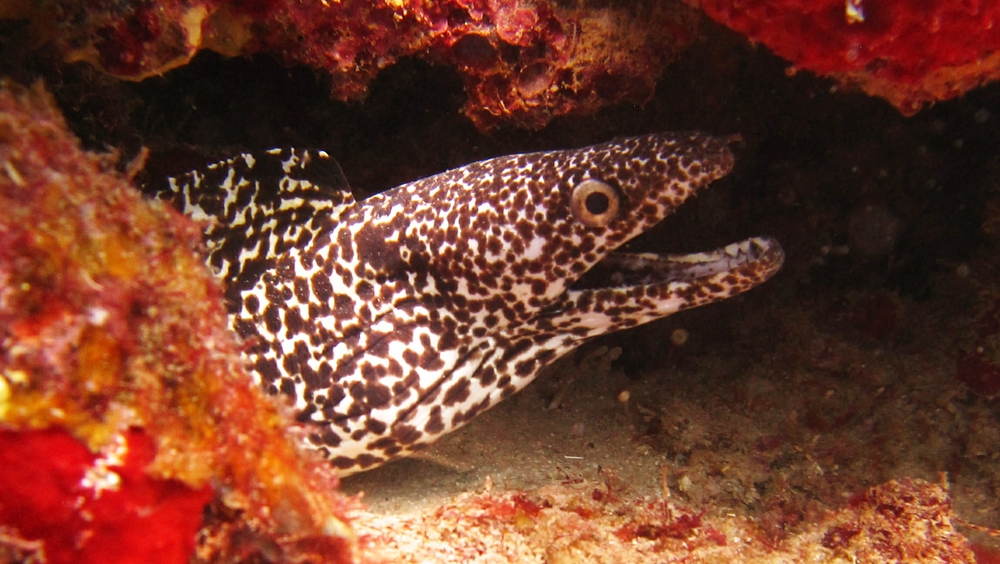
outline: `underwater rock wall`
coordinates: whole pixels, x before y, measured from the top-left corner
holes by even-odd
[[[416,57],[455,68],[463,79],[469,98],[463,111],[479,128],[488,129],[506,122],[538,129],[558,115],[591,113],[604,106],[623,101],[640,104],[648,100],[663,69],[696,35],[698,14],[681,3],[648,1],[595,9],[549,1],[526,2],[515,0],[380,1],[352,0],[334,2],[277,0],[252,2],[168,0],[124,4],[108,0],[81,2],[52,0],[16,15],[31,17],[36,37],[51,42],[67,61],[86,61],[114,76],[137,81],[183,65],[200,49],[210,49],[232,57],[264,52],[275,53],[289,64],[301,64],[330,73],[334,98],[353,101],[367,96],[369,84],[380,71],[402,57]]]
[[[454,68],[463,80],[468,97],[463,112],[484,131],[505,123],[540,129],[557,116],[587,114],[621,101],[641,104],[648,101],[664,69],[699,35],[700,11],[793,63],[788,72],[807,70],[886,100],[907,116],[936,101],[951,99],[1000,76],[1000,25],[1000,3],[990,0],[959,5],[946,1],[865,2],[861,0],[734,2],[726,0],[680,1],[593,4],[511,0],[449,0],[437,3],[414,0],[289,1],[171,0],[137,2],[47,0],[39,3],[17,3],[0,10],[0,18],[31,18],[35,41],[51,44],[66,61],[85,61],[114,76],[137,81],[186,64],[200,49],[210,49],[231,57],[272,52],[288,63],[325,71],[332,79],[332,96],[340,101],[364,99],[376,74],[406,56]]]

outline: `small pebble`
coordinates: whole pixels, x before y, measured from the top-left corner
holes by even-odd
[[[686,342],[690,336],[688,331],[681,328],[679,328],[674,330],[671,334],[671,339],[672,343],[676,346],[683,346]]]

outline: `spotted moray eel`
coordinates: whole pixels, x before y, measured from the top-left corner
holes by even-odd
[[[428,444],[525,387],[541,369],[588,339],[662,318],[680,310],[731,297],[768,280],[781,266],[784,256],[776,240],[756,237],[711,252],[685,255],[623,254],[614,249],[660,222],[690,196],[731,169],[734,161],[726,140],[695,132],[631,137],[579,149],[504,156],[470,164],[356,201],[336,162],[320,151],[278,150],[245,154],[163,182],[156,191],[192,218],[205,221],[208,262],[224,283],[231,326],[245,340],[245,356],[259,385],[270,394],[290,397],[300,422],[309,426],[308,441],[345,474],[372,468]]]

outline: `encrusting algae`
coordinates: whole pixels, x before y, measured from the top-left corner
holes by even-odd
[[[322,554],[325,562],[352,562],[356,539],[343,514],[356,503],[336,492],[337,478],[330,469],[300,453],[289,438],[287,415],[250,385],[240,361],[236,339],[227,332],[221,293],[199,255],[201,228],[167,207],[145,201],[114,168],[114,156],[84,153],[40,83],[31,88],[4,82],[0,94],[0,272],[0,560],[37,557],[52,562],[188,561],[195,550],[196,560],[246,559],[263,550],[278,560]]]

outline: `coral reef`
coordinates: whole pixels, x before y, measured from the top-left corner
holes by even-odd
[[[456,68],[465,82],[468,99],[464,111],[480,129],[509,123],[538,129],[559,115],[589,113],[620,100],[641,104],[652,95],[655,81],[667,64],[693,39],[698,21],[694,11],[678,2],[644,2],[622,7],[570,7],[553,1],[483,0],[450,0],[445,2],[356,0],[339,2],[278,0],[250,2],[214,0],[163,0],[124,4],[110,0],[79,2],[56,0],[39,3],[32,15],[36,36],[52,42],[68,61],[84,60],[115,76],[135,80],[159,74],[187,62],[199,49],[207,48],[232,56],[270,51],[291,64],[303,64],[330,73],[334,97],[343,100],[364,98],[375,74],[401,57],[414,56]]]
[[[196,532],[200,526],[203,508],[211,499],[211,490],[207,485],[196,489],[179,480],[156,478],[146,473],[147,466],[152,462],[155,449],[152,438],[140,430],[128,430],[117,436],[121,441],[97,455],[63,429],[17,431],[0,430],[0,482],[4,485],[0,498],[0,523],[15,528],[17,536],[34,544],[30,553],[54,563],[89,562],[186,562],[194,549]],[[0,561],[5,550],[0,547]]]
[[[549,486],[532,492],[487,492],[466,495],[417,515],[399,518],[359,515],[359,531],[366,537],[370,555],[396,562],[606,562],[637,563],[675,561],[698,562],[931,562],[976,563],[968,541],[954,529],[952,511],[945,487],[919,480],[891,481],[859,493],[847,506],[833,512],[782,543],[772,543],[754,521],[733,515],[695,513],[666,500],[624,499],[607,483],[584,482]]]
[[[301,453],[288,438],[289,418],[247,382],[235,339],[227,332],[220,290],[199,257],[200,228],[166,207],[146,202],[113,167],[114,158],[83,153],[40,84],[28,89],[5,81],[0,89],[0,293],[0,556],[41,554],[50,562],[138,562],[143,561],[186,562],[194,549],[199,560],[248,558],[260,552],[303,558],[320,553],[330,562],[352,562],[355,538],[344,515],[356,503],[336,492],[337,479],[327,467]]]
[[[629,3],[570,3],[551,0],[448,0],[440,3],[415,0],[294,1],[290,0],[147,0],[140,2],[48,0],[31,4],[15,3],[0,13],[0,18],[30,18],[36,43],[49,43],[67,61],[85,61],[116,77],[137,81],[186,64],[199,50],[208,49],[233,57],[269,52],[291,65],[303,65],[329,73],[335,99],[362,100],[376,74],[405,56],[453,67],[463,80],[468,97],[463,112],[483,131],[506,123],[539,129],[558,116],[590,113],[617,102],[645,103],[666,66],[692,42],[698,31],[697,7],[723,24],[763,44],[794,65],[789,72],[803,68],[885,99],[908,116],[937,101],[950,99],[1000,76],[1000,30],[993,23],[1000,15],[1000,3],[994,0],[957,7],[948,1],[877,3],[849,0],[754,2],[723,0],[678,0]]]
[[[712,18],[762,44],[793,63],[794,67],[834,78],[843,84],[858,87],[871,95],[884,98],[907,116],[927,105],[956,97],[982,84],[1000,78],[1000,28],[994,24],[1000,17],[1000,3],[993,0],[961,4],[945,0],[888,2],[869,2],[850,0],[739,2],[731,0],[702,0],[696,3]]]

